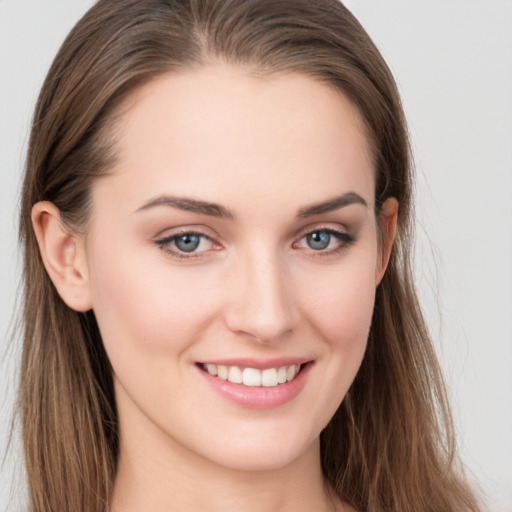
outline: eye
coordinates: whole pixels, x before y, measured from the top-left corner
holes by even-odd
[[[194,234],[185,234],[174,239],[173,242],[178,249],[183,252],[193,252],[197,250],[201,244],[202,240],[201,236]]]
[[[193,257],[195,254],[205,252],[215,248],[215,244],[212,239],[204,234],[195,232],[181,232],[156,241],[156,244],[165,251],[176,257],[180,258]]]
[[[355,241],[355,238],[351,235],[345,232],[331,229],[317,229],[302,236],[295,245],[297,248],[310,249],[316,252],[322,252],[330,254],[346,248]]]
[[[305,237],[307,245],[314,250],[324,250],[328,248],[331,242],[332,234],[324,231],[316,232],[310,233]]]

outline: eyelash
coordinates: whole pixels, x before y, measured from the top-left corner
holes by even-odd
[[[192,231],[182,231],[155,241],[157,246],[172,257],[179,260],[191,260],[201,258],[203,253],[208,251],[191,252],[187,253],[175,247],[171,249],[172,245],[179,239],[186,236],[194,236],[204,240],[208,240],[214,245],[219,245],[210,237],[202,232],[190,230]],[[324,233],[335,237],[338,241],[337,247],[326,250],[316,250],[309,248],[312,257],[327,257],[341,252],[347,249],[357,241],[355,236],[343,231],[339,231],[331,228],[324,227],[320,227],[303,233],[297,241],[292,244],[294,246],[309,235],[317,233]],[[307,248],[302,248],[298,250],[307,250]]]

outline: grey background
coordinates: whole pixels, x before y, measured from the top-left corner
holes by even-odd
[[[417,273],[420,293],[445,372],[452,402],[461,453],[472,477],[486,495],[490,511],[512,512],[512,67],[512,0],[350,0],[346,2],[379,46],[397,78],[410,125],[418,173],[417,208],[418,214]],[[19,256],[16,245],[16,222],[19,185],[30,121],[36,95],[57,48],[73,24],[93,2],[86,0],[0,0],[0,422],[0,455],[6,447],[15,393],[15,375],[20,344],[9,340],[19,276]],[[3,462],[0,475],[0,510],[15,510],[24,499],[19,447],[15,436],[12,449]]]

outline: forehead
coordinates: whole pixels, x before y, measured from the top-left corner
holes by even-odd
[[[278,74],[259,78],[241,68],[217,65],[186,72],[167,74],[147,84],[134,93],[124,106],[124,113],[118,127],[118,162],[110,179],[117,180],[116,191],[136,203],[159,193],[192,196],[199,195],[204,199],[220,202],[232,200],[234,191],[252,198],[272,195],[285,188],[296,201],[306,203],[351,190],[362,189],[367,196],[373,194],[374,180],[369,145],[359,113],[342,94],[330,87],[301,74]]]

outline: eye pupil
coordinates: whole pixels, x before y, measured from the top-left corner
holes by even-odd
[[[191,252],[195,251],[198,247],[200,243],[200,238],[198,235],[190,234],[185,235],[181,236],[175,240],[175,244],[177,248],[181,251],[186,252]]]
[[[308,246],[312,249],[317,250],[321,250],[326,249],[329,245],[332,236],[328,233],[319,231],[321,232],[314,232],[307,235],[307,240]]]

